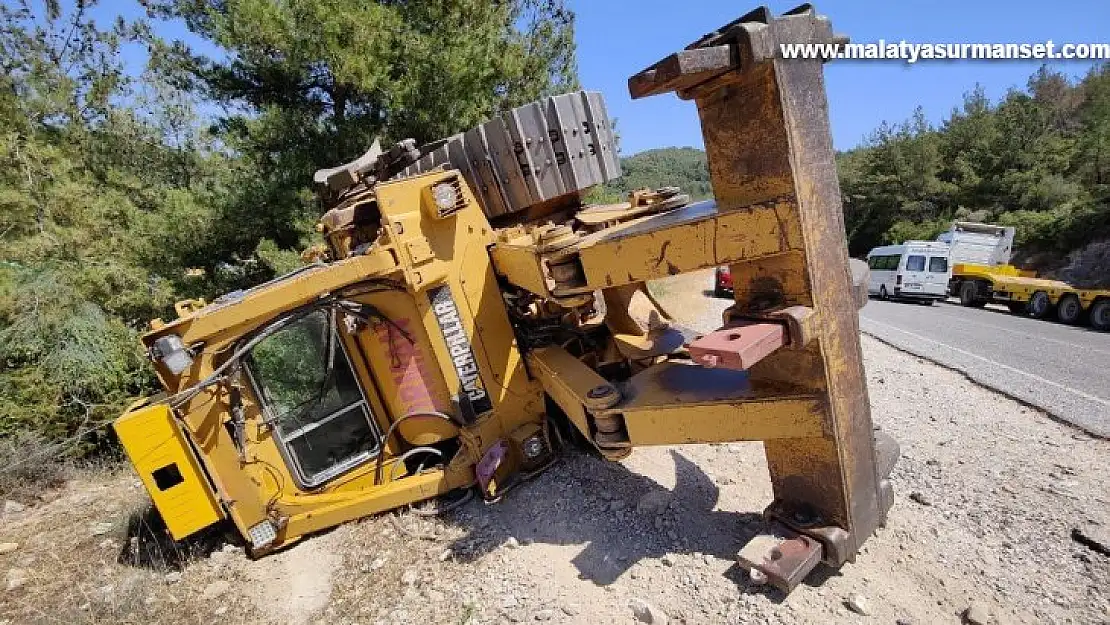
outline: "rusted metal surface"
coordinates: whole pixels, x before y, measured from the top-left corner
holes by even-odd
[[[727,44],[680,51],[669,56],[630,78],[628,83],[633,99],[691,87],[720,75],[737,64],[736,47]]]
[[[772,523],[768,528],[751,539],[741,550],[738,555],[738,563],[746,569],[759,571],[766,576],[767,582],[786,593],[792,591],[822,561],[822,545],[816,540],[803,534],[799,534],[781,525]]]
[[[797,338],[796,349],[776,350],[750,368],[751,385],[791,382],[821,397],[827,408],[813,418],[820,419],[821,436],[766,439],[765,447],[775,498],[767,513],[790,520],[797,512],[821,522],[799,530],[814,539],[826,540],[826,560],[836,566],[853,557],[862,543],[884,519],[891,500],[890,484],[879,475],[859,339],[858,316],[865,273],[850,268],[820,59],[786,60],[777,57],[780,43],[839,43],[828,20],[805,5],[778,17],[760,8],[691,44],[687,50],[734,45],[736,63],[726,71],[701,81],[687,81],[677,90],[680,98],[696,100],[702,125],[711,179],[719,215],[748,211],[749,207],[774,202],[781,221],[777,231],[798,232],[802,246],[785,246],[778,255],[740,257],[731,263],[736,303],[732,319],[766,318],[768,314],[792,308],[805,313],[792,318],[791,339]],[[632,97],[661,92],[664,86],[644,88],[646,74],[630,81]],[[669,61],[652,67],[656,74]]]
[[[786,344],[787,340],[784,326],[776,323],[741,322],[707,334],[690,343],[689,351],[693,360],[703,366],[713,368],[717,367],[741,370],[747,370],[768,355]]]

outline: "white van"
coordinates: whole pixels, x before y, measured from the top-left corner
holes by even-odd
[[[931,241],[907,241],[902,244],[875,248],[868,253],[868,263],[870,270],[869,293],[882,299],[907,299],[930,305],[935,301],[946,297],[949,277],[949,245],[943,242]]]

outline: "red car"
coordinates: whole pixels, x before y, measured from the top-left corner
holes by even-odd
[[[717,297],[727,297],[732,295],[733,291],[733,286],[731,273],[728,266],[718,266],[715,271],[714,294]]]

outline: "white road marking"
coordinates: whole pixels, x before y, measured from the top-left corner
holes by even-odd
[[[1098,397],[1022,370],[983,357],[950,345],[877,321],[872,318],[860,315],[869,322],[907,335],[924,342],[935,344],[961,354],[981,361],[996,367],[1031,378],[1040,383],[1055,387],[1066,392],[1071,393],[1095,403],[1110,408],[1110,402]]]
[[[936,309],[936,313],[946,317],[959,320],[964,323],[994,330],[998,330],[1015,334],[1025,337],[1059,344],[1081,350],[1085,352],[1092,352],[1110,356],[1110,351],[1101,350],[1083,345],[1079,345],[1057,339],[1046,337],[1038,333],[1024,332],[988,323],[982,323],[971,321],[960,315],[948,314],[944,311]],[[1039,324],[1046,323],[1039,320],[1032,320]]]

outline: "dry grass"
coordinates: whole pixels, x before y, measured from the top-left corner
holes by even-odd
[[[203,558],[195,544],[187,546],[151,539],[160,533],[151,523],[148,497],[129,467],[117,465],[77,472],[63,486],[47,492],[25,511],[5,517],[0,527],[0,542],[18,542],[17,551],[0,556],[0,625],[31,623],[63,623],[208,624],[221,619],[237,622],[252,622],[252,607],[226,597],[204,597],[204,590],[216,579],[236,580],[236,574],[228,565],[235,559],[246,560],[242,554],[223,553]]]
[[[72,473],[72,466],[60,457],[58,446],[49,443],[39,435],[32,432],[22,432],[14,436],[0,439],[0,499],[10,499],[25,503],[37,501],[39,495],[47,490],[59,487]]]

